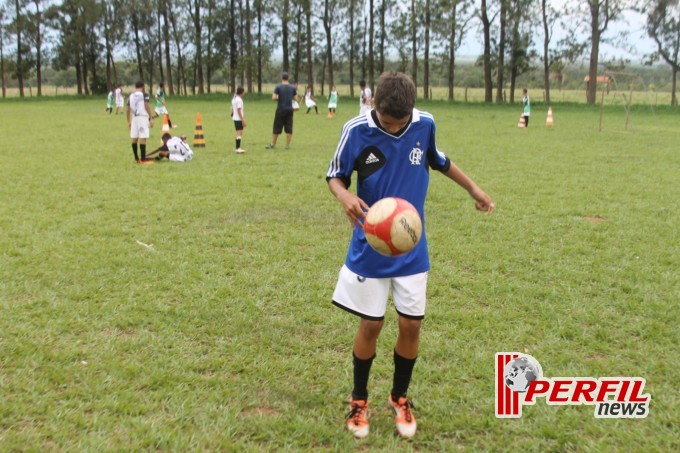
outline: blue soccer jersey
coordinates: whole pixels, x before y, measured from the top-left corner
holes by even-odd
[[[366,240],[363,230],[359,228],[354,229],[345,264],[353,273],[372,278],[384,278],[406,276],[428,271],[430,267],[425,229],[424,204],[429,183],[429,167],[446,173],[451,165],[449,159],[437,149],[435,139],[435,125],[432,115],[414,108],[410,124],[397,135],[390,134],[378,125],[375,113],[369,112],[347,122],[343,128],[338,146],[327,173],[327,179],[340,178],[349,189],[353,171],[357,172],[357,196],[371,206],[377,201],[386,197],[398,197],[409,201],[418,211],[423,221],[423,232],[420,242],[410,253],[397,257],[386,257],[373,250]]]

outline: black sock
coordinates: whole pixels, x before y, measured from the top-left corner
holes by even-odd
[[[393,387],[391,393],[393,401],[397,402],[397,399],[406,395],[410,382],[416,358],[410,359],[404,358],[397,354],[396,349],[394,352],[394,364]]]
[[[141,158],[142,161],[146,160],[146,144],[140,144]]]
[[[139,160],[138,155],[138,150],[137,152],[138,147],[137,143],[132,143],[132,149],[134,154],[135,160],[136,161],[138,161]]]
[[[353,352],[353,368],[354,388],[352,392],[352,397],[356,400],[367,400],[368,394],[367,385],[371,366],[375,356],[368,359],[359,359]]]
[[[236,149],[240,149],[241,145],[241,137],[237,137],[236,140]]]
[[[169,117],[168,118],[168,124],[169,128],[172,128],[172,123]]]

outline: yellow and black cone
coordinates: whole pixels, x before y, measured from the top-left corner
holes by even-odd
[[[195,130],[193,144],[194,148],[199,147],[205,147],[205,138],[204,138],[202,122],[200,113],[197,113]]]

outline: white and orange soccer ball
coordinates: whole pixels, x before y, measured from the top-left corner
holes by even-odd
[[[404,199],[393,197],[386,197],[373,204],[366,215],[364,222],[364,230],[367,241],[372,248],[381,254],[387,256],[399,256],[409,252],[418,244],[422,234],[422,223],[419,213],[413,205]]]

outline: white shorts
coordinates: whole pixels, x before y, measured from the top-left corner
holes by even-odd
[[[402,277],[386,278],[368,278],[355,274],[344,265],[340,271],[338,281],[333,296],[333,304],[364,319],[379,321],[384,319],[388,298],[391,291],[396,311],[401,316],[411,319],[423,319],[425,314],[426,300],[426,290],[428,276],[427,272]]]
[[[193,153],[183,155],[180,153],[170,153],[168,157],[169,161],[176,162],[184,162],[192,160],[193,156]]]
[[[316,103],[314,101],[310,100],[306,100],[305,103],[307,108],[311,108],[316,106]]]
[[[159,107],[155,107],[155,113],[160,116],[161,115],[169,114],[167,109],[165,106],[161,106]]]
[[[124,101],[122,100],[118,101],[116,101],[116,107],[119,108],[123,108],[124,106]]]
[[[372,107],[369,105],[361,104],[360,107],[360,114],[358,115],[363,115],[372,110]]]
[[[331,108],[337,108],[337,103],[329,103],[328,106],[329,110]]]
[[[149,118],[145,116],[137,116],[132,118],[131,122],[130,133],[130,137],[134,139],[140,138],[145,139],[149,138]]]

